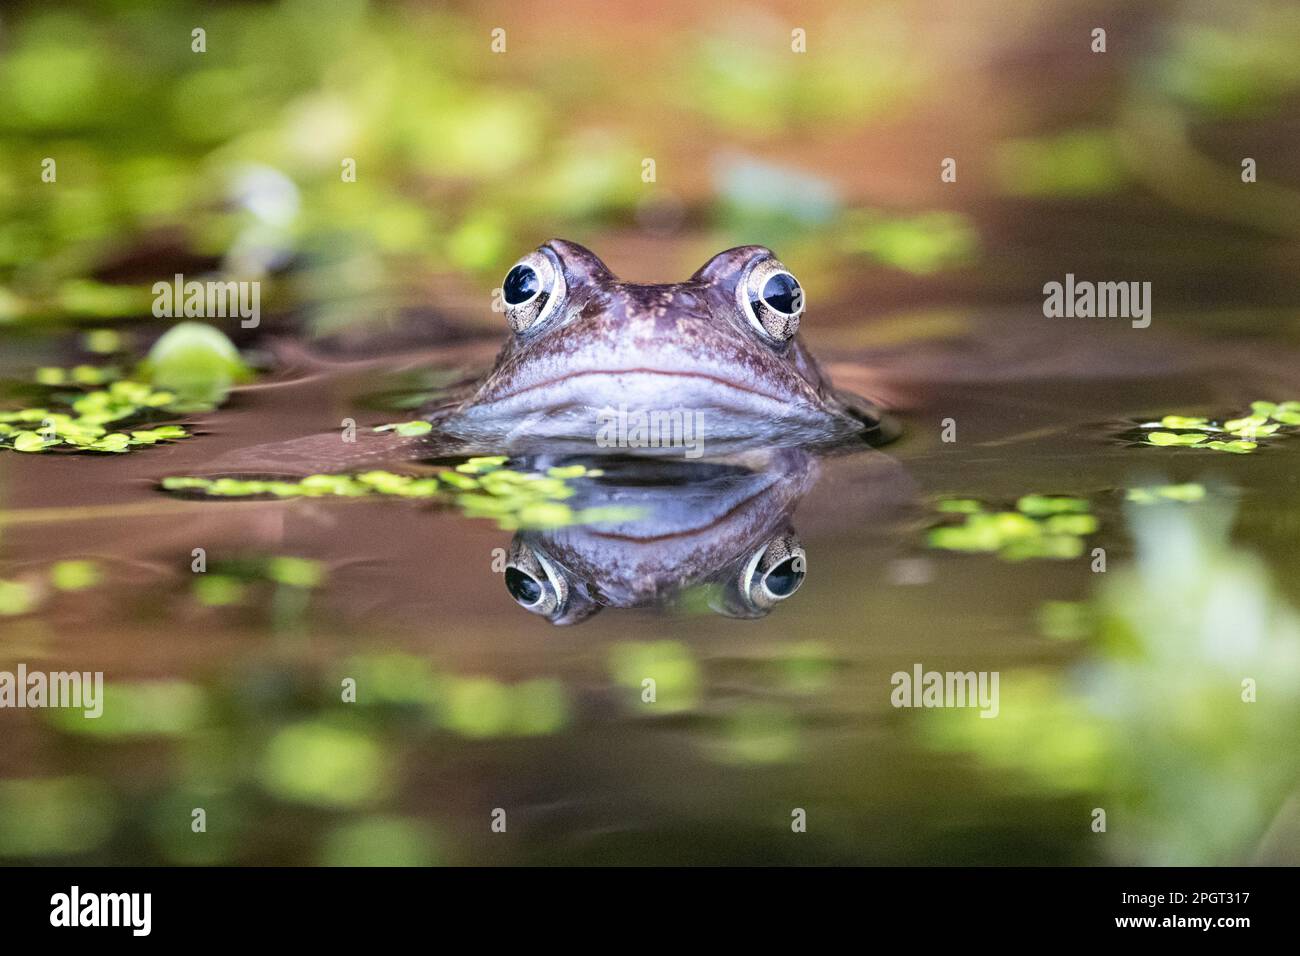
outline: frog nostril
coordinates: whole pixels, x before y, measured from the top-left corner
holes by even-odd
[[[535,270],[529,266],[521,264],[511,269],[507,276],[503,285],[503,294],[507,305],[520,305],[535,297],[541,289],[541,283]]]

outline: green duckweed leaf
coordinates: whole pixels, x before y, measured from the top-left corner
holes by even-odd
[[[1167,415],[1162,418],[1160,424],[1164,429],[1180,430],[1199,429],[1207,431],[1216,431],[1216,427],[1210,424],[1208,419],[1201,417],[1188,417],[1173,415]]]
[[[101,582],[102,574],[96,562],[86,560],[66,560],[55,563],[50,572],[51,582],[56,589],[63,591],[77,591],[92,588]]]
[[[1184,434],[1162,431],[1155,431],[1148,434],[1146,439],[1149,444],[1157,446],[1187,446],[1196,445],[1206,441],[1206,436],[1201,434]]]
[[[1189,503],[1203,500],[1207,493],[1205,487],[1198,483],[1185,483],[1159,486],[1140,487],[1129,489],[1126,496],[1128,501],[1140,504],[1150,504],[1163,500]]]
[[[432,431],[433,426],[430,422],[419,420],[381,425],[376,427],[373,431],[380,432],[393,431],[400,436],[413,437],[427,434]]]
[[[1089,502],[1085,499],[1075,497],[1057,496],[1029,495],[1019,499],[1017,503],[1017,509],[1023,513],[1033,516],[1041,516],[1065,513],[1083,513],[1088,511],[1090,507]]]
[[[267,568],[267,574],[272,580],[289,586],[303,588],[314,588],[320,585],[325,577],[325,567],[321,562],[297,557],[280,556],[272,559]]]
[[[45,437],[35,432],[29,431],[16,432],[13,438],[12,447],[17,451],[27,453],[34,453],[44,451],[48,443]]]
[[[1256,450],[1258,446],[1256,442],[1245,440],[1236,440],[1232,441],[1215,441],[1208,443],[1207,447],[1211,448],[1218,451],[1236,454],[1247,454]]]
[[[34,588],[27,583],[0,579],[0,616],[14,616],[24,614],[33,609],[37,602],[37,594]]]

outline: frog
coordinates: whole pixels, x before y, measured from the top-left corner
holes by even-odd
[[[564,452],[702,456],[727,455],[759,447],[823,447],[851,442],[884,443],[897,435],[897,427],[876,403],[834,387],[798,334],[807,304],[802,285],[769,248],[759,245],[738,246],[716,254],[683,283],[641,284],[621,280],[592,251],[574,242],[554,238],[519,259],[506,274],[498,298],[511,332],[489,372],[463,401],[426,410],[426,416],[450,439],[504,453]]]
[[[477,455],[623,455],[720,459],[762,449],[799,448],[826,453],[883,445],[899,435],[897,421],[876,403],[834,385],[798,334],[806,305],[802,285],[768,247],[741,245],[716,254],[683,283],[639,284],[621,281],[592,251],[574,242],[554,238],[519,259],[506,273],[498,298],[511,334],[488,371],[456,383],[420,408],[418,416],[434,427],[411,438],[363,430],[342,444],[335,435],[312,435],[232,451],[208,465],[206,474],[283,476],[388,466],[404,460],[444,460]]]

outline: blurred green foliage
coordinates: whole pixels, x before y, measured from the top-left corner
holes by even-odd
[[[55,11],[31,6],[13,21],[0,76],[0,163],[0,321],[125,319],[144,315],[150,298],[142,278],[94,278],[103,269],[143,251],[152,267],[221,272],[238,279],[266,278],[292,264],[292,279],[275,290],[277,308],[308,302],[321,326],[365,321],[413,275],[459,271],[485,283],[541,237],[633,221],[651,199],[674,209],[675,194],[641,182],[641,160],[670,146],[677,133],[665,126],[647,137],[636,114],[685,91],[699,122],[723,129],[726,137],[794,135],[823,123],[860,124],[893,114],[922,90],[925,70],[891,4],[816,29],[817,69],[798,56],[755,58],[755,36],[788,47],[780,22],[757,19],[741,30],[725,21],[679,45],[676,68],[637,88],[627,121],[573,122],[562,107],[576,98],[597,102],[609,92],[596,78],[622,67],[610,51],[570,51],[570,68],[522,76],[485,55],[483,31],[471,18],[445,8],[389,7],[357,0],[287,0],[264,4],[207,5],[118,0],[107,7],[86,3]],[[738,242],[788,243],[811,227],[846,236],[847,247],[908,271],[930,273],[970,252],[969,227],[944,219],[840,225],[840,205],[820,178],[739,154],[717,181],[716,228]],[[191,31],[198,24],[206,31],[206,52],[191,51]],[[55,159],[57,181],[40,180],[44,159]]]
[[[67,856],[93,850],[109,838],[114,823],[115,803],[110,789],[101,781],[81,776],[0,780],[0,857],[14,858]]]
[[[180,679],[136,682],[107,681],[103,687],[103,714],[91,720],[75,709],[53,709],[44,711],[50,723],[66,733],[96,737],[123,739],[142,737],[182,737],[203,726],[210,716],[206,692],[196,685]]]
[[[936,503],[936,511],[945,516],[942,524],[928,530],[927,541],[931,547],[949,551],[971,553],[995,553],[1004,560],[1015,561],[1033,558],[1072,559],[1083,554],[1086,537],[1095,533],[1100,527],[1085,498],[1032,494],[1019,498],[1015,510],[989,510],[979,501],[966,498],[942,499]]]
[[[1237,16],[1209,22],[1175,22],[1164,50],[1153,61],[1149,69],[1159,87],[1183,104],[1213,116],[1236,116],[1276,108],[1300,89],[1300,57],[1295,56],[1300,44],[1300,14],[1293,3],[1282,0],[1267,0],[1233,9]]]
[[[1109,130],[1086,129],[1040,138],[1012,139],[999,145],[996,159],[998,175],[1004,191],[1013,195],[1036,197],[1086,197],[1113,192],[1126,183],[1127,177],[1115,138]]]
[[[1280,597],[1263,562],[1228,543],[1232,514],[1222,497],[1189,508],[1174,500],[1152,498],[1130,503],[1128,517],[1138,547],[1137,564],[1099,576],[1098,595],[1087,606],[1058,601],[1040,611],[1040,626],[1054,639],[1090,638],[1096,654],[1081,661],[1072,676],[1040,669],[1003,674],[999,719],[985,722],[955,711],[928,711],[923,734],[933,747],[972,751],[992,769],[1021,773],[1041,788],[1088,793],[1107,811],[1114,840],[1106,845],[1118,862],[1166,865],[1245,865],[1294,786],[1300,760],[1292,741],[1300,719],[1300,615]]]

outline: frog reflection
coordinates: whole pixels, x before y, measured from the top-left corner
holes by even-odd
[[[504,577],[508,592],[520,606],[561,626],[580,622],[605,607],[654,607],[675,604],[687,592],[702,587],[714,612],[737,618],[760,618],[798,591],[807,576],[807,556],[789,521],[794,508],[818,478],[817,460],[807,452],[786,448],[737,462],[602,458],[600,477],[575,480],[574,508],[611,507],[636,510],[636,516],[593,524],[518,533],[510,546]],[[544,467],[551,460],[534,460],[534,467]]]

